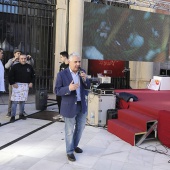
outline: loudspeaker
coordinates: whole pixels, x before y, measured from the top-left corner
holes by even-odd
[[[45,110],[47,107],[47,97],[48,99],[47,94],[47,90],[45,89],[40,89],[36,91],[36,97],[35,95],[36,99],[35,98],[36,106],[36,110]]]
[[[163,75],[170,76],[170,70],[166,69],[160,69],[160,75]]]

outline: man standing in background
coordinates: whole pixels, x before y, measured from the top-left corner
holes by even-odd
[[[19,57],[21,54],[21,50],[19,49],[14,49],[14,57],[8,60],[9,61],[5,64],[5,68],[9,70],[9,72],[12,67],[13,66],[18,63],[19,63]],[[8,112],[6,116],[9,117],[11,116],[11,107],[12,103],[11,98],[12,91],[12,87],[9,83],[9,93],[8,108]],[[32,67],[34,64],[34,62],[33,58],[29,55],[27,55],[27,63],[31,65]]]
[[[19,102],[20,107],[19,118],[22,119],[26,119],[25,115],[24,114],[25,101],[27,101],[28,94],[29,88],[31,88],[33,87],[33,83],[35,79],[35,73],[32,66],[31,65],[27,63],[27,57],[25,54],[21,54],[19,57],[19,63],[14,65],[11,69],[9,73],[9,82],[12,87],[12,93],[11,98],[10,100],[12,101],[11,116],[10,122],[14,122],[16,113],[17,103]]]
[[[62,64],[61,63],[59,71],[63,71],[65,69],[69,66],[68,59],[68,53],[65,51],[64,51],[60,53],[60,57]],[[56,96],[57,98],[57,100],[59,112],[60,113],[61,100],[61,96]]]
[[[61,63],[59,71],[63,71],[64,70],[69,66],[68,57],[68,53],[65,51],[61,52],[60,53],[60,58],[62,65]],[[61,96],[57,96],[56,94],[57,106],[58,104],[59,115],[60,113],[61,100],[62,100]],[[60,118],[58,119],[62,120],[62,116],[60,114],[59,117],[57,116],[53,117],[53,119],[57,119]]]

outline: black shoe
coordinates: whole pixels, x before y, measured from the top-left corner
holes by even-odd
[[[13,115],[10,120],[11,123],[15,122],[15,117]]]
[[[26,115],[25,117],[22,113],[20,116],[19,114],[19,119],[27,120],[26,119]]]
[[[28,115],[25,111],[22,113],[26,116],[28,116]]]
[[[83,151],[81,148],[77,147],[75,149],[76,154],[77,153],[82,153]]]
[[[74,155],[75,154],[67,154],[68,160],[72,161],[72,162],[76,161],[76,159]]]

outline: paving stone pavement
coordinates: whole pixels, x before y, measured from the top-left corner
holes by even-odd
[[[10,119],[10,117],[6,117],[6,115],[8,111],[8,94],[5,94],[1,93],[0,96],[0,122],[1,124],[8,123]],[[25,107],[25,111],[27,115],[33,114],[34,113],[40,110],[36,110],[35,95],[36,94],[29,94],[28,99],[26,102]],[[48,94],[48,99],[51,99],[49,100],[48,101],[48,105],[52,104],[54,103],[55,105],[48,107],[47,106],[47,110],[51,110],[58,111],[58,107],[55,100],[56,97],[55,94]],[[18,118],[19,106],[17,106],[17,112],[16,119]]]

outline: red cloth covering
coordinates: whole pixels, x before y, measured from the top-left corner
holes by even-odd
[[[129,107],[129,103],[127,102],[123,99],[119,99],[118,108],[121,109],[128,109]]]
[[[169,148],[170,148],[170,111],[162,110],[160,112],[159,110],[158,117],[158,137],[161,143]]]

